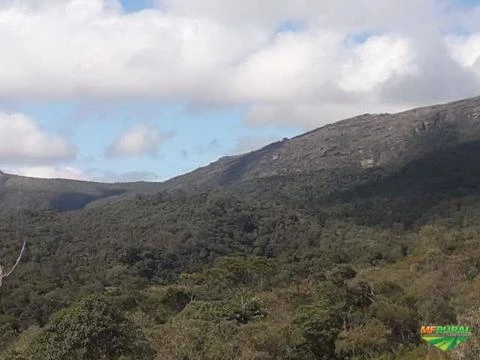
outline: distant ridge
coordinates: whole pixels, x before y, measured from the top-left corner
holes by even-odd
[[[10,212],[16,210],[54,210],[61,211],[78,210],[93,202],[109,198],[114,199],[125,196],[154,191],[159,189],[160,183],[154,183],[141,182],[131,183],[118,183],[112,184],[65,179],[49,179],[33,178],[10,174],[0,171],[0,212]]]

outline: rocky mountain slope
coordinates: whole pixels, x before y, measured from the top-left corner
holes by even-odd
[[[296,137],[271,144],[259,150],[242,155],[225,157],[207,166],[168,181],[163,185],[169,188],[186,188],[204,186],[232,185],[247,180],[280,175],[345,170],[361,173],[365,170],[372,170],[387,175],[399,170],[412,161],[429,155],[437,151],[480,140],[480,96],[451,103],[420,108],[396,114],[362,115],[326,126]]]

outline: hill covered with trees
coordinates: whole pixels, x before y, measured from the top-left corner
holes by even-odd
[[[443,113],[430,136],[446,147],[428,145],[413,158],[392,166],[343,166],[339,166],[265,174],[218,184],[212,182],[189,186],[192,173],[180,183],[178,179],[154,189],[73,211],[22,209],[0,215],[0,258],[3,266],[14,262],[25,238],[28,247],[18,268],[0,289],[0,359],[298,359],[353,360],[362,359],[425,359],[427,348],[417,333],[420,325],[461,323],[475,327],[480,319],[480,183],[478,175],[480,152],[475,134],[462,131],[457,102],[452,106],[412,112],[419,117],[437,110]],[[448,356],[453,359],[476,358],[480,356],[477,336]],[[451,123],[457,124],[456,141],[448,136]],[[477,100],[459,103],[474,112]],[[208,172],[226,175],[215,164]],[[474,120],[467,120],[469,130],[474,129]],[[440,358],[435,351],[430,358]]]

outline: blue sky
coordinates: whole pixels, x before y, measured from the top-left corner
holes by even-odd
[[[476,6],[480,4],[480,0],[458,0],[455,2],[457,2],[462,5],[467,6]],[[125,2],[128,3],[128,1]]]
[[[140,11],[147,8],[151,8],[152,7],[154,2],[151,0],[122,0],[121,2],[123,7],[127,12],[131,12]]]
[[[450,0],[446,11],[443,0],[424,1],[370,0],[345,4],[341,0],[327,4],[313,0],[306,0],[304,8],[294,0],[256,2],[227,0],[172,0],[160,11],[142,12],[161,2],[154,0],[120,0],[124,13],[110,13],[104,5],[110,0],[57,1],[46,0],[36,13],[18,7],[4,14],[5,31],[0,40],[0,47],[9,50],[0,59],[0,169],[29,176],[78,178],[101,181],[165,180],[208,164],[221,157],[251,151],[271,142],[298,135],[308,130],[361,113],[394,112],[421,105],[442,102],[479,94],[480,60],[480,0]],[[437,68],[448,69],[439,73],[431,72]]]
[[[91,177],[100,181],[121,181],[121,174],[134,172],[140,175],[145,174],[145,180],[155,180],[162,181],[205,165],[221,157],[252,150],[260,146],[283,138],[297,135],[303,131],[303,127],[287,126],[249,126],[242,121],[244,112],[241,108],[209,109],[193,111],[184,104],[163,104],[153,101],[133,101],[100,106],[75,102],[22,103],[8,106],[11,111],[20,112],[36,120],[39,125],[48,132],[69,138],[81,151],[77,160],[68,162],[71,166],[81,169]],[[139,124],[152,124],[163,131],[173,133],[172,138],[160,146],[157,155],[146,154],[141,156],[112,159],[105,155],[106,145],[125,132]],[[154,179],[153,174],[159,177]]]

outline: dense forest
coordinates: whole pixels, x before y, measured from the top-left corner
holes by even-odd
[[[0,359],[200,359],[314,359],[335,360],[426,359],[427,347],[420,339],[418,329],[423,324],[466,324],[475,328],[480,320],[480,186],[478,179],[476,146],[469,145],[414,162],[395,174],[383,177],[378,171],[325,173],[319,172],[257,179],[226,187],[191,191],[174,190],[134,196],[120,201],[67,212],[43,211],[23,211],[2,215],[0,222],[0,260],[6,266],[15,261],[23,241],[27,239],[27,249],[17,270],[2,284],[0,301]],[[480,344],[475,337],[448,355],[451,360],[480,358]],[[442,358],[434,349],[430,359]]]

